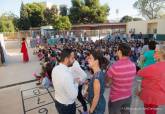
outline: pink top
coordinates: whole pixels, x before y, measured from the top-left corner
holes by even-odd
[[[140,97],[142,101],[146,104],[163,105],[165,104],[165,62],[160,62],[155,64],[154,64],[147,67],[139,71],[138,74],[139,76],[143,77],[142,84],[142,89]]]
[[[131,95],[132,97],[132,88],[134,79],[136,75],[136,67],[134,63],[129,60],[131,59],[127,58],[123,58],[119,60],[108,69],[107,74],[112,80],[111,89],[109,99],[112,101],[110,102],[114,102],[116,101],[125,99],[130,97]]]
[[[51,57],[52,62],[53,61],[56,61],[56,57]]]

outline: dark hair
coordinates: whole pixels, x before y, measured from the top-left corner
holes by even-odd
[[[98,60],[100,69],[105,70],[107,67],[109,63],[109,61],[102,55],[104,54],[99,51],[94,51],[96,50],[90,52],[90,54],[95,58],[93,59]]]
[[[52,71],[55,65],[49,62],[49,63],[46,64],[46,68],[45,68],[47,75],[48,73],[48,77],[52,82],[52,75],[51,77]]]
[[[25,41],[25,38],[23,36],[22,41]]]
[[[74,51],[71,49],[65,48],[67,49],[63,49],[60,55],[60,62],[63,62],[65,59],[66,58],[70,56],[70,54]]]
[[[156,42],[154,41],[150,41],[148,45],[150,51],[151,50],[155,50],[156,46]]]
[[[148,45],[149,41],[149,39],[148,38],[144,38],[144,45]]]
[[[120,50],[121,51],[123,56],[130,56],[131,52],[131,49],[129,45],[125,43],[120,43],[118,46],[118,50]]]

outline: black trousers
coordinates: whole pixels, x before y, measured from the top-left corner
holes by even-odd
[[[132,97],[130,97],[128,98],[114,102],[109,101],[108,106],[109,110],[109,114],[130,114],[130,110],[131,102]]]
[[[76,104],[75,103],[68,105],[62,104],[57,101],[55,101],[55,105],[57,110],[59,114],[76,114]]]
[[[83,108],[83,111],[86,112],[87,110],[87,106],[86,102],[83,97],[82,94],[81,90],[82,92],[82,85],[79,85],[78,90],[78,98],[77,96],[78,101],[82,104]]]

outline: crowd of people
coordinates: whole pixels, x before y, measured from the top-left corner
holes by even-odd
[[[105,114],[106,101],[108,100],[108,104],[109,114],[130,114],[130,110],[132,98],[132,90],[134,82],[136,76],[140,76],[142,82],[141,89],[136,91],[137,96],[143,101],[145,109],[145,114],[156,114],[159,105],[165,105],[165,78],[163,70],[165,67],[165,45],[157,43],[154,41],[129,40],[131,41],[117,39],[112,41],[103,40],[99,40],[95,42],[88,41],[82,42],[77,42],[57,43],[53,45],[48,45],[48,43],[41,45],[37,45],[34,52],[38,57],[41,62],[42,70],[40,74],[33,74],[39,81],[37,85],[41,84],[43,87],[47,88],[51,86],[55,88],[55,105],[59,114],[76,114],[76,106],[75,102],[77,98],[83,106],[83,114]],[[105,87],[110,87],[109,100],[104,98]],[[87,103],[90,103],[88,108]]]

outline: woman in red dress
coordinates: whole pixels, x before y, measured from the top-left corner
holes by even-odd
[[[22,38],[22,44],[21,49],[21,53],[23,53],[23,62],[28,62],[29,61],[28,50],[27,52],[26,42],[25,38]]]

